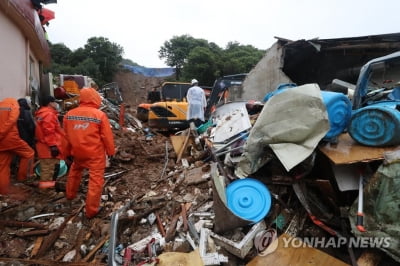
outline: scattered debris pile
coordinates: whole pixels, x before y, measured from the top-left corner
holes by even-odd
[[[208,121],[198,128],[191,124],[190,128],[177,132],[155,132],[135,117],[135,109],[118,102],[104,99],[102,109],[109,117],[114,132],[117,154],[109,159],[101,201],[102,211],[94,218],[89,220],[83,215],[88,173],[84,176],[78,198],[67,202],[65,194],[66,175],[57,178],[55,191],[44,192],[37,189],[36,180],[14,184],[14,194],[0,197],[0,261],[7,264],[38,265],[64,264],[69,265],[105,264],[114,265],[190,265],[367,265],[398,265],[400,261],[400,238],[398,182],[400,159],[398,134],[394,136],[396,145],[363,145],[346,132],[354,114],[349,98],[337,92],[322,92],[316,83],[300,85],[286,84],[264,98],[256,107],[248,102],[231,102],[217,107]],[[368,62],[375,74],[360,75],[360,83],[355,86],[353,106],[359,100],[371,107],[377,104],[382,108],[397,107],[389,112],[398,114],[398,99],[395,94],[388,102],[386,92],[395,92],[398,84],[370,93],[369,83],[383,85],[389,69],[398,73],[397,54]],[[366,133],[380,128],[369,123],[366,128]],[[376,93],[380,93],[379,102],[374,102]],[[373,112],[365,112],[370,119]]]
[[[105,175],[105,185],[101,204],[103,208],[97,217],[89,220],[85,218],[82,211],[87,187],[87,173],[76,201],[68,202],[64,196],[66,175],[57,180],[56,191],[40,192],[34,182],[13,184],[19,192],[17,198],[5,196],[1,198],[0,213],[0,261],[6,263],[19,263],[23,265],[52,265],[59,263],[70,265],[104,264],[115,265],[171,265],[177,261],[182,261],[183,265],[283,265],[294,263],[290,260],[296,256],[300,265],[306,261],[321,264],[343,265],[361,263],[365,256],[371,256],[383,265],[396,265],[398,255],[392,245],[396,245],[398,230],[380,237],[389,237],[390,246],[377,245],[372,251],[369,242],[363,246],[348,244],[350,240],[363,234],[355,228],[354,205],[357,201],[359,172],[367,179],[383,166],[384,152],[396,150],[396,147],[378,149],[359,146],[346,134],[341,134],[337,143],[321,142],[307,153],[306,158],[288,169],[279,156],[259,139],[258,146],[264,151],[255,159],[250,160],[250,167],[242,167],[241,174],[253,168],[244,179],[239,179],[237,173],[243,159],[251,153],[249,140],[258,134],[254,130],[262,113],[248,115],[245,103],[232,103],[219,107],[210,122],[201,128],[192,127],[174,134],[151,131],[142,124],[127,110],[122,121],[120,107],[105,99],[102,110],[106,112],[112,122],[118,153],[111,159]],[[368,234],[373,216],[366,216],[365,235],[371,238],[376,236]],[[237,185],[233,193],[231,186],[241,180],[256,180],[256,184]],[[236,207],[229,201],[238,196]],[[317,244],[310,243],[309,239],[317,239]],[[329,245],[320,239],[334,241]],[[370,196],[364,200],[372,204]],[[395,159],[391,164],[398,164]]]

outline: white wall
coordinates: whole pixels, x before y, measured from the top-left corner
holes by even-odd
[[[31,53],[29,47],[29,43],[16,25],[12,23],[4,13],[0,10],[0,69],[0,100],[7,97],[20,98],[30,94],[29,79],[30,57],[33,61],[34,68],[32,76],[39,82],[40,81],[39,74],[39,65],[36,58]]]
[[[276,43],[267,50],[265,55],[249,73],[245,80],[243,84],[243,100],[255,100],[262,101],[265,95],[269,92],[275,90],[277,86],[281,83],[291,83],[291,81],[282,70],[282,48],[277,41]]]

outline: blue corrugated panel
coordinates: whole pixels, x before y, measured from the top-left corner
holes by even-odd
[[[350,120],[351,116],[351,112],[352,106],[350,101],[347,96],[341,93],[326,91],[321,91],[322,98],[327,110],[330,128],[325,137],[325,139],[331,139],[336,137],[343,132],[346,128]]]
[[[373,147],[383,146],[400,145],[400,114],[395,104],[382,103],[380,104],[376,104],[358,109],[353,114],[348,127],[348,132],[353,139],[361,144],[368,146],[375,146]]]

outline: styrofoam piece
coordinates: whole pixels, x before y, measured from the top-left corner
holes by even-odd
[[[128,246],[131,250],[136,251],[141,251],[146,248],[147,244],[151,241],[152,238],[154,238],[156,243],[160,243],[160,246],[164,246],[165,242],[165,240],[160,233],[157,232],[144,238],[133,244]]]
[[[229,258],[225,256],[216,252],[210,253],[206,253],[207,249],[207,244],[208,234],[209,236],[211,232],[210,230],[205,228],[201,228],[200,235],[199,252],[205,266],[206,265],[219,265],[223,262],[227,263]]]
[[[262,221],[252,226],[252,227],[245,237],[239,242],[235,242],[231,240],[216,234],[212,232],[210,232],[210,236],[215,240],[216,244],[223,247],[228,251],[234,255],[243,259],[248,253],[252,247],[253,245],[253,240],[256,234],[262,230],[264,230],[266,227],[264,220],[262,220]]]

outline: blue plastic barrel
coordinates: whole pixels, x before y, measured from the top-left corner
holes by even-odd
[[[358,109],[353,114],[348,127],[348,131],[350,135],[354,140],[363,145],[376,147],[381,146],[400,145],[400,114],[395,104],[389,105],[385,105],[385,103],[371,105]]]
[[[267,215],[270,210],[271,206],[271,195],[269,191],[265,185],[261,182],[255,179],[251,178],[245,178],[236,180],[229,184],[226,189],[227,203],[228,208],[237,216],[243,219],[249,220],[255,223],[260,222]]]
[[[321,91],[321,95],[325,106],[327,110],[330,128],[326,135],[325,135],[324,139],[331,139],[336,137],[340,134],[346,129],[351,118],[352,112],[352,106],[350,101],[348,97],[342,93],[327,91]]]
[[[275,95],[279,94],[290,88],[296,87],[298,86],[294,83],[280,83],[275,90],[266,94],[263,99],[263,101],[264,103],[268,101],[269,99]]]

